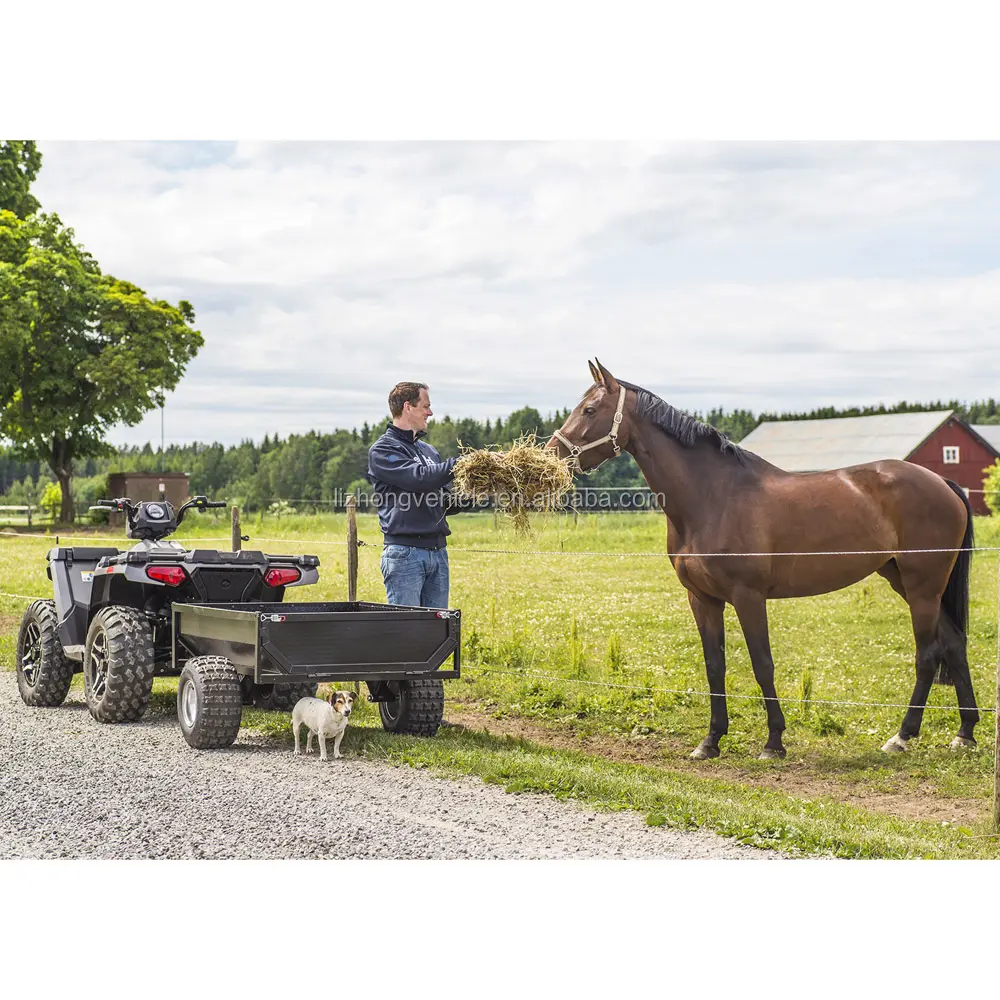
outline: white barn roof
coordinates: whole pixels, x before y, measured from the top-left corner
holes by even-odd
[[[739,442],[740,446],[760,456],[772,464],[787,471],[816,471],[833,469],[891,458],[904,460],[952,414],[951,410],[890,414],[855,417],[764,422]]]
[[[1000,452],[1000,425],[971,425],[972,429],[998,452]]]

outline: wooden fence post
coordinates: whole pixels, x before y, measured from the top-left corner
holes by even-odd
[[[232,550],[234,552],[240,551],[242,546],[242,538],[240,514],[240,510],[238,506],[232,506],[231,511]]]
[[[994,832],[1000,833],[1000,559],[998,559],[998,640],[995,712],[994,769],[994,794],[992,820]]]
[[[357,599],[358,551],[358,543],[356,517],[356,510],[357,500],[356,495],[352,494],[347,498],[346,506],[347,514],[347,557],[348,579],[348,601],[354,603]]]

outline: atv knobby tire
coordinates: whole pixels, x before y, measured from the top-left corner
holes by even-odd
[[[232,663],[226,657],[211,655],[189,659],[181,672],[178,683],[177,712],[182,734],[189,745],[197,749],[217,749],[231,746],[237,737],[240,726],[243,702],[239,675]]]
[[[84,655],[84,685],[87,704],[92,716],[101,723],[133,722],[140,719],[148,706],[153,683],[154,651],[150,625],[141,611],[127,606],[109,605],[96,613],[87,634]]]
[[[444,687],[442,679],[420,678],[396,682],[392,680],[385,685],[394,697],[393,701],[379,701],[379,712],[384,729],[393,733],[429,736],[435,735],[443,719],[444,705]]]
[[[58,620],[54,600],[38,600],[29,605],[22,618],[16,649],[16,669],[19,692],[25,704],[34,707],[57,707],[64,701],[72,681],[74,670],[73,663],[67,659],[57,633]]]
[[[244,703],[259,709],[282,711],[291,711],[299,700],[304,697],[316,697],[318,683],[305,683],[286,685],[259,685],[250,680],[244,680]]]

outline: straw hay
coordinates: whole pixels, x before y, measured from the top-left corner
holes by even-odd
[[[534,435],[523,435],[506,451],[462,448],[462,455],[454,468],[454,490],[463,498],[479,502],[493,500],[499,510],[508,516],[518,534],[526,534],[530,532],[529,511],[555,510],[574,483],[568,461],[538,445]]]

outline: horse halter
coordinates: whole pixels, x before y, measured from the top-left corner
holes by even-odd
[[[614,449],[614,457],[618,456],[621,450],[617,442],[619,428],[622,421],[626,391],[624,386],[621,385],[616,410],[609,433],[596,441],[580,446],[571,444],[558,429],[551,435],[569,450],[569,458],[573,460],[573,471],[582,472],[586,475],[591,474],[609,459],[604,459],[593,468],[585,471],[581,468],[579,458],[582,452],[602,445],[610,441]]]

